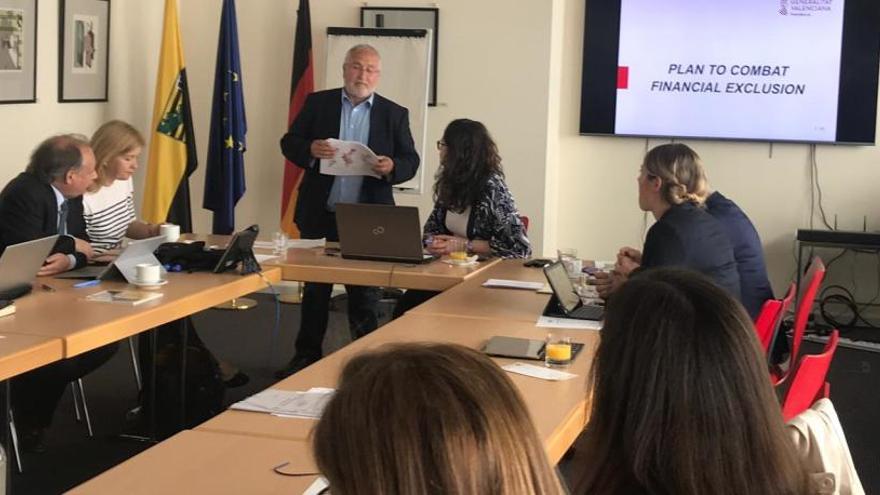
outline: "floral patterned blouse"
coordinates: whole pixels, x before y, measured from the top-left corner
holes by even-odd
[[[513,197],[501,176],[493,174],[487,182],[484,193],[479,201],[471,206],[467,229],[468,240],[485,240],[489,242],[492,255],[505,258],[528,258],[531,254],[531,246],[526,234],[526,229],[516,207]],[[453,235],[446,226],[446,208],[436,204],[424,227],[424,235],[446,234]]]

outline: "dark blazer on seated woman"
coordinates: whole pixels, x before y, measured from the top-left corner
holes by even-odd
[[[707,276],[737,299],[741,299],[740,282],[732,247],[727,235],[719,222],[704,209],[690,202],[686,202],[672,206],[648,231],[643,249],[641,268],[645,269],[659,266],[687,268],[697,271]]]
[[[740,280],[741,296],[741,301],[753,320],[758,316],[765,301],[774,297],[767,273],[761,241],[757,232],[752,223],[742,210],[732,201],[716,191],[711,194],[705,201],[705,206],[708,213],[718,220],[731,242]]]
[[[471,206],[467,224],[467,239],[487,240],[494,256],[509,258],[525,258],[531,255],[531,247],[525,231],[525,227],[519,215],[511,193],[502,177],[496,174],[490,177],[479,200]],[[426,235],[442,234],[453,235],[446,225],[447,208],[435,203],[435,206],[426,222],[424,229]]]

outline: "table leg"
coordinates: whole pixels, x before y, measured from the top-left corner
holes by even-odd
[[[187,353],[187,346],[188,334],[190,326],[190,319],[187,317],[180,320],[180,380],[179,384],[180,388],[180,397],[179,414],[180,430],[187,429],[186,418],[186,375]]]

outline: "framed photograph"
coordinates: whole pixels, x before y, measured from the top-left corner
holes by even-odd
[[[439,32],[439,8],[431,8],[387,7],[361,7],[361,27],[376,28],[403,28],[430,29],[432,33],[432,44],[431,61],[429,71],[430,80],[429,85],[428,106],[437,106],[437,60]]]
[[[107,101],[108,95],[110,0],[60,0],[59,89],[59,102]]]
[[[36,101],[36,58],[37,0],[0,0],[0,104],[21,103],[32,103]]]

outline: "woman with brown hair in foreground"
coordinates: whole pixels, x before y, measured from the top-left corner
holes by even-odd
[[[786,432],[779,405],[770,384],[767,368],[749,317],[729,293],[698,272],[663,268],[643,271],[624,283],[609,301],[601,339],[591,373],[592,409],[584,446],[590,464],[584,467],[588,474],[577,493],[594,494],[617,494],[740,495],[744,494],[787,495],[811,493],[805,471]]]
[[[462,346],[445,344],[402,344],[388,346],[356,356],[344,368],[335,394],[326,407],[314,433],[313,448],[318,467],[327,479],[333,495],[409,495],[413,494],[474,495],[555,495],[564,493],[546,455],[522,399],[510,380],[491,359],[476,351]]]

